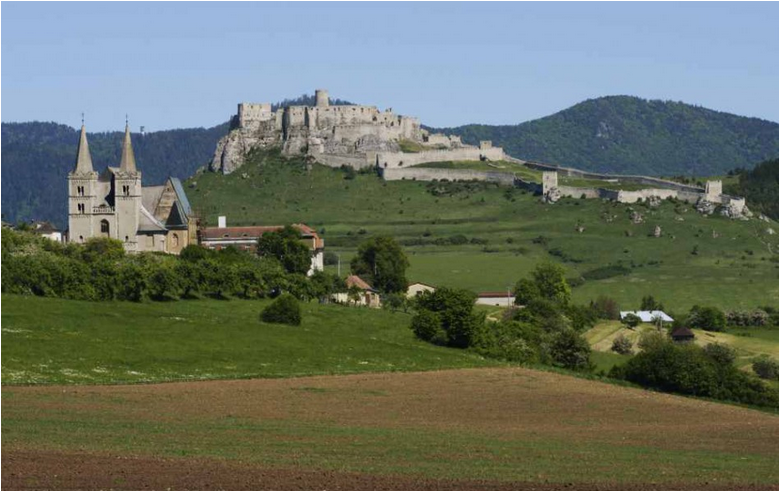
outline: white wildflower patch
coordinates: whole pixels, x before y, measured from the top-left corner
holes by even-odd
[[[7,327],[5,327],[1,329],[3,333],[26,333],[31,332],[31,330],[25,329],[13,328]]]

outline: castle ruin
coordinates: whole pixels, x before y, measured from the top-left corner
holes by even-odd
[[[503,150],[484,140],[479,147],[463,144],[459,137],[430,133],[422,128],[417,118],[399,115],[388,109],[381,111],[376,106],[354,105],[331,105],[326,89],[315,90],[315,106],[289,106],[273,111],[271,103],[240,103],[236,114],[231,120],[231,131],[219,142],[210,166],[211,170],[229,174],[242,165],[246,153],[252,149],[279,146],[285,155],[308,155],[321,164],[334,167],[347,165],[357,169],[374,166],[411,166],[426,162],[450,160],[499,160],[503,158]],[[405,144],[416,148],[419,152],[402,152]]]

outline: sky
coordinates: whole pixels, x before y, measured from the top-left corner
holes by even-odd
[[[239,102],[273,102],[326,88],[331,96],[419,117],[424,124],[441,127],[471,123],[512,124],[546,116],[589,98],[620,94],[677,101],[778,122],[779,93],[778,2],[616,3],[258,3],[152,2],[130,3],[3,2],[1,9],[1,85],[0,116],[3,121],[54,121],[78,127],[83,111],[89,131],[122,130],[127,113],[134,128],[144,125],[147,131],[215,125],[229,120]]]

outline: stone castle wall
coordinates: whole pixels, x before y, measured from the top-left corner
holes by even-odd
[[[475,147],[460,148],[443,150],[429,150],[416,153],[388,152],[378,152],[375,164],[384,169],[403,168],[431,162],[454,161],[477,161],[485,159],[493,161],[499,161],[504,159],[505,155],[502,148],[494,147],[483,149]]]
[[[467,170],[429,168],[381,168],[380,172],[383,179],[388,181],[403,180],[432,181],[432,180],[465,181],[484,181],[497,183],[508,186],[514,186],[516,178],[512,173],[494,172],[487,172]]]

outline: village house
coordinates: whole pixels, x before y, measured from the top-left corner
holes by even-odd
[[[358,276],[351,275],[346,278],[345,284],[347,289],[346,292],[334,294],[332,299],[339,303],[350,304],[358,306],[366,306],[372,308],[381,308],[380,294],[365,281]],[[352,291],[358,293],[358,298],[352,298]]]
[[[436,287],[419,282],[415,282],[408,285],[406,294],[407,298],[413,298],[419,294],[423,292],[431,292],[435,291]]]
[[[655,323],[659,321],[663,323],[670,323],[674,321],[673,318],[668,315],[664,312],[659,310],[654,310],[650,311],[620,311],[620,320],[623,320],[627,315],[631,314],[636,315],[640,319],[642,323]]]
[[[476,301],[477,305],[497,306],[510,307],[514,306],[514,294],[510,291],[497,291],[495,292],[480,292]]]
[[[285,227],[281,225],[267,226],[247,226],[227,227],[225,216],[219,216],[217,227],[204,227],[198,231],[199,243],[204,247],[216,250],[220,250],[232,246],[242,250],[255,251],[260,237],[266,233],[281,230]],[[323,271],[324,240],[314,230],[305,224],[294,224],[293,227],[301,232],[301,241],[311,249],[311,266],[307,275],[310,276],[317,271]]]
[[[41,236],[49,239],[56,242],[63,242],[63,236],[62,232],[58,229],[51,223],[47,221],[33,221],[30,226],[32,231],[37,234]]]

